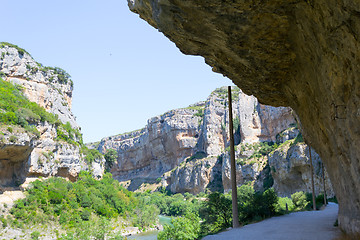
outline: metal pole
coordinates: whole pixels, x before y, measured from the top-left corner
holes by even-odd
[[[324,165],[322,162],[322,176],[323,184],[324,198],[324,205],[327,205],[326,191],[325,184],[325,178],[324,169]]]
[[[309,151],[310,165],[311,178],[312,190],[313,209],[315,212],[316,210],[316,204],[315,195],[314,182],[313,167],[311,153],[311,148],[308,144]]]
[[[235,156],[234,143],[233,126],[232,105],[231,86],[228,86],[228,93],[229,113],[229,123],[230,143],[230,149],[231,177],[232,197],[232,203],[233,223],[233,228],[237,228],[240,227],[239,220],[238,210],[237,195],[236,173]]]

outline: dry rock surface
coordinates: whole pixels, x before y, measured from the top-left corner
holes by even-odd
[[[78,144],[73,144],[57,139],[58,135],[58,124],[51,124],[44,122],[36,125],[39,136],[30,133],[18,126],[1,126],[0,157],[0,192],[13,188],[17,189],[28,177],[51,176],[62,176],[74,181],[81,170],[94,169],[94,174],[101,176],[103,172],[103,165],[104,159],[97,159],[91,165],[85,163]],[[81,131],[71,110],[71,106],[73,85],[69,75],[62,69],[45,67],[38,63],[25,51],[16,47],[4,44],[0,49],[0,71],[3,79],[12,83],[20,86],[25,97],[43,107],[49,112],[58,115],[60,121],[64,124],[69,123],[74,130]]]
[[[277,106],[290,106],[300,118],[305,140],[317,151],[323,160],[339,201],[339,225],[347,232],[360,232],[360,149],[358,145],[360,141],[360,79],[360,29],[359,25],[360,13],[360,1],[338,0],[298,1],[293,0],[247,1],[220,1],[210,0],[188,1],[128,0],[129,8],[170,39],[185,54],[203,56],[212,69],[228,77],[247,94],[256,96],[262,103]]]
[[[228,127],[227,88],[223,87],[213,91],[205,102],[200,102],[183,109],[176,109],[159,116],[149,119],[147,126],[143,129],[129,133],[103,138],[98,145],[93,143],[104,155],[108,149],[115,149],[118,153],[118,158],[111,171],[114,177],[120,181],[130,190],[146,189],[145,184],[154,184],[146,188],[153,191],[158,187],[167,187],[170,191],[178,193],[189,192],[195,194],[203,192],[207,189],[227,192],[231,189],[230,176],[230,160],[227,148],[229,144]],[[305,150],[305,143],[290,145],[299,134],[294,117],[290,108],[268,106],[260,104],[256,98],[245,94],[237,88],[233,88],[233,101],[237,167],[237,184],[240,185],[251,182],[257,190],[261,190],[274,184],[279,195],[288,196],[297,191],[310,191],[311,184],[309,180],[310,172],[309,158]],[[251,157],[259,150],[260,142],[276,142],[280,144],[287,142],[270,155],[258,157]],[[316,168],[316,181],[317,193],[322,193],[322,183],[321,160],[314,151],[313,163]],[[330,181],[327,177],[327,196],[334,196]],[[296,173],[296,178],[290,175]],[[286,166],[285,170],[281,169]]]

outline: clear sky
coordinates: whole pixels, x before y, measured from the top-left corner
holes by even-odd
[[[70,74],[74,82],[73,103],[72,109],[82,130],[85,142],[98,141],[104,137],[130,131],[144,127],[148,119],[172,109],[183,107],[205,99],[215,88],[227,85],[233,85],[230,80],[217,73],[213,73],[202,57],[187,56],[182,54],[171,41],[128,9],[126,0],[0,0],[1,23],[0,40],[15,44],[25,49],[39,62],[46,66],[54,66],[62,68]]]

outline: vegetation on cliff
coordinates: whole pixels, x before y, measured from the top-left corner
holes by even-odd
[[[83,144],[82,135],[78,129],[72,128],[69,122],[63,124],[58,118],[58,116],[48,112],[37,104],[37,103],[29,101],[22,93],[23,87],[18,85],[14,85],[4,80],[0,76],[0,124],[5,125],[15,125],[21,127],[40,138],[40,134],[36,127],[38,124],[46,122],[55,126],[57,135],[56,140],[66,142],[72,145],[81,146],[83,154],[85,155],[85,160],[90,163],[96,158],[100,158],[103,156],[96,150],[90,150]],[[8,129],[12,129],[10,126]]]
[[[43,108],[37,104],[28,100],[21,92],[22,88],[21,86],[15,86],[11,83],[7,82],[0,78],[0,123],[7,125],[19,125],[28,131],[33,133],[39,137],[39,133],[36,128],[36,124],[43,122],[47,122],[51,124],[61,124],[57,117],[53,114],[49,113]]]

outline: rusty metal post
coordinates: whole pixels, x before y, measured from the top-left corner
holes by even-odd
[[[311,180],[312,188],[312,194],[313,206],[313,210],[316,211],[316,204],[315,195],[314,180],[313,167],[311,153],[311,148],[308,144],[309,151],[310,165]]]
[[[235,158],[234,142],[233,125],[232,105],[231,86],[228,86],[228,94],[229,114],[229,124],[230,144],[230,155],[231,177],[232,197],[232,203],[233,223],[233,228],[237,228],[240,227],[239,220],[238,210],[237,195],[236,171]]]

